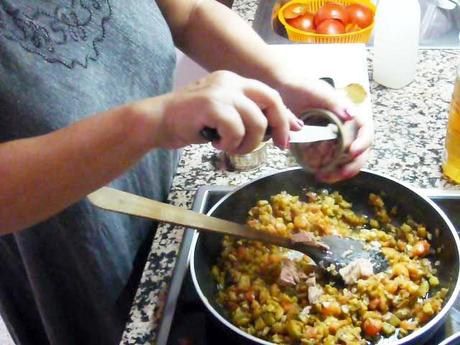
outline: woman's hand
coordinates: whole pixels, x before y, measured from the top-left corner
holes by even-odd
[[[288,147],[289,130],[298,130],[301,126],[295,115],[287,109],[277,91],[258,81],[241,77],[234,73],[226,71],[217,71],[181,90],[163,96],[163,114],[159,124],[156,136],[156,146],[167,148],[179,148],[190,144],[207,142],[199,133],[206,127],[216,129],[221,138],[212,144],[218,149],[237,154],[247,153],[256,148],[263,138],[268,124],[271,128],[273,141],[277,147],[284,148]]]
[[[318,173],[317,178],[323,181],[331,183],[352,177],[358,173],[365,163],[367,159],[373,139],[374,128],[373,127],[372,114],[361,111],[351,102],[326,82],[321,80],[314,80],[300,79],[298,75],[294,77],[287,77],[287,73],[282,75],[284,82],[280,83],[277,89],[287,107],[298,116],[310,108],[323,108],[331,111],[344,121],[355,121],[358,128],[357,135],[349,149],[349,158],[338,170],[331,173],[325,174]]]

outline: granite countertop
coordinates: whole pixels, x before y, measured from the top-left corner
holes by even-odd
[[[456,67],[460,63],[458,50],[437,50],[420,50],[416,78],[410,85],[398,90],[388,89],[372,82],[370,84],[375,125],[375,143],[366,168],[403,181],[415,187],[432,188],[460,189],[446,182],[442,177],[440,167],[442,159],[445,132]],[[157,231],[152,247],[121,343],[126,344],[154,344],[158,325],[162,315],[162,309],[183,232],[182,228],[162,224]],[[178,206],[190,208],[197,188],[206,185],[239,185],[262,175],[288,167],[294,164],[289,154],[274,147],[269,147],[269,160],[264,166],[248,172],[233,172],[217,169],[216,164],[219,154],[210,144],[205,145],[195,145],[185,148],[169,197],[171,203]],[[251,21],[258,1],[236,0],[233,7],[247,20]],[[368,51],[369,77],[372,81],[372,52]]]

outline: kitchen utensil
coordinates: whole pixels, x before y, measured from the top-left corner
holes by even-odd
[[[246,220],[248,210],[260,200],[266,200],[282,191],[295,195],[302,195],[304,190],[311,188],[317,190],[327,189],[337,191],[353,204],[353,209],[356,213],[371,215],[371,208],[368,203],[369,193],[385,194],[386,205],[390,208],[394,206],[398,208],[399,221],[403,222],[406,215],[410,215],[417,221],[426,225],[429,230],[440,229],[432,234],[431,246],[437,250],[435,260],[440,262],[437,266],[440,286],[449,289],[441,310],[426,324],[419,329],[401,339],[396,338],[383,339],[381,343],[396,345],[422,344],[440,327],[446,315],[452,306],[460,290],[459,277],[460,241],[453,225],[437,205],[408,186],[388,177],[368,171],[362,171],[351,179],[330,186],[319,182],[310,174],[299,168],[293,168],[277,172],[250,182],[238,188],[219,201],[208,213],[212,216],[241,223]],[[217,321],[231,330],[244,343],[273,345],[271,343],[244,332],[230,322],[227,313],[216,301],[217,285],[210,273],[221,254],[223,235],[196,232],[190,252],[190,271],[195,288],[203,303]]]
[[[311,143],[321,141],[327,141],[332,140],[337,138],[337,134],[338,130],[337,126],[331,123],[325,126],[321,126],[305,125],[298,131],[291,131],[289,141],[291,144],[296,143]]]
[[[322,237],[320,242],[328,248],[297,242],[293,242],[289,238],[285,238],[261,231],[253,230],[249,226],[205,215],[178,207],[108,187],[103,187],[88,195],[88,199],[95,205],[103,209],[146,218],[205,231],[259,241],[295,250],[304,253],[314,260],[317,265],[325,271],[338,276],[337,271],[351,262],[361,258],[370,260],[376,273],[386,269],[388,264],[383,254],[375,250],[367,250],[361,241],[352,239],[335,236]],[[337,269],[332,271],[326,270],[332,265]],[[341,254],[347,251],[351,253],[345,257]]]
[[[257,168],[261,166],[266,163],[268,154],[268,141],[264,141],[257,147],[252,151],[248,153],[244,154],[232,154],[225,152],[225,156],[233,169],[241,171],[246,171]]]
[[[298,117],[308,126],[316,127],[318,132],[318,136],[323,136],[322,140],[307,142],[300,141],[291,143],[290,147],[290,151],[296,160],[298,164],[304,168],[304,170],[315,173],[332,171],[342,164],[346,163],[349,158],[347,152],[357,133],[357,125],[354,119],[344,122],[331,112],[324,109],[311,109]],[[332,138],[332,133],[336,134],[336,138]],[[325,135],[329,132],[331,135],[328,137]],[[314,137],[313,132],[310,136]]]
[[[351,120],[343,122],[335,115],[330,111],[323,109],[311,109],[298,116],[305,124],[299,132],[292,131],[290,135],[290,150],[299,165],[309,172],[327,172],[335,169],[349,159],[347,152],[357,133],[357,125],[355,120]],[[219,139],[219,135],[215,129],[206,127],[201,132],[202,136],[211,141]],[[268,127],[264,140],[267,140],[271,134],[271,129]]]
[[[335,126],[323,126],[305,125],[298,131],[290,131],[290,136],[289,143],[307,143],[327,140],[331,140],[337,138],[337,130]],[[201,131],[201,135],[206,139],[210,141],[213,141],[221,139],[219,135],[215,129],[206,127]],[[271,128],[269,127],[266,132],[263,139],[265,142],[271,138]]]
[[[457,332],[444,340],[440,343],[437,345],[459,345],[460,343],[460,332]]]

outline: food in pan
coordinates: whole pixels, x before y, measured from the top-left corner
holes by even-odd
[[[369,194],[369,202],[375,213],[370,217],[354,213],[352,204],[336,192],[321,191],[316,193],[307,191],[305,201],[284,192],[273,196],[268,200],[261,200],[249,212],[248,225],[257,230],[271,232],[284,237],[314,239],[324,235],[337,234],[361,239],[371,246],[377,247],[383,252],[390,264],[388,271],[374,274],[368,262],[356,262],[341,273],[345,284],[332,280],[316,271],[314,263],[307,256],[275,246],[228,237],[224,238],[221,256],[211,272],[218,285],[217,300],[228,313],[229,319],[243,331],[274,343],[310,345],[321,344],[376,344],[384,338],[401,338],[421,327],[441,310],[448,289],[441,288],[437,273],[436,251],[431,246],[432,233],[424,226],[409,216],[400,224],[396,221],[397,209],[387,210],[380,195]]]

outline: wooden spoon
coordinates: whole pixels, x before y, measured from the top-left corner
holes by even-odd
[[[358,240],[336,236],[326,236],[321,238],[321,243],[327,245],[320,247],[299,242],[294,242],[290,239],[278,236],[262,231],[254,230],[248,226],[206,215],[122,191],[107,187],[103,187],[87,196],[91,203],[103,209],[146,218],[200,230],[254,240],[295,250],[305,254],[315,261],[318,266],[329,273],[335,275],[338,270],[353,261],[359,259],[367,259],[372,262],[375,274],[388,268],[388,263],[381,252],[374,250],[367,250],[364,246],[364,242]],[[335,270],[329,268],[334,264]],[[345,251],[350,255],[344,255]]]

